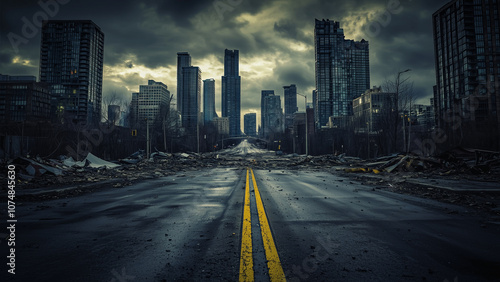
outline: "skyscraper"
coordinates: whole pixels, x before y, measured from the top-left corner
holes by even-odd
[[[40,59],[40,81],[50,84],[51,90],[51,113],[56,121],[63,117],[70,122],[87,124],[99,122],[101,117],[103,62],[104,35],[99,26],[89,20],[52,20],[43,22],[42,29]]]
[[[241,118],[240,114],[241,107],[240,103],[241,99],[241,78],[239,75],[239,50],[231,50],[225,49],[224,66],[224,76],[222,76],[222,117],[229,117],[229,136],[239,136],[241,133],[241,125],[240,127]]]
[[[183,67],[182,82],[183,80],[182,86],[183,90],[182,99],[182,108],[181,110],[182,114],[181,118],[182,124],[186,131],[189,135],[197,133],[198,127],[200,120],[201,92],[201,71],[198,67],[193,66],[189,67]]]
[[[266,96],[274,95],[274,90],[262,90],[261,93],[261,122],[259,135],[266,136],[264,135],[266,131],[265,128],[265,119],[266,113],[265,102],[264,104]]]
[[[183,67],[190,67],[191,65],[191,57],[188,52],[178,52],[177,55],[177,108],[178,112],[182,115],[183,87],[183,70],[182,72]]]
[[[130,121],[130,125],[131,127],[135,127],[139,119],[138,110],[139,98],[139,94],[138,92],[134,92],[133,94],[132,92],[132,97],[130,107],[130,115],[129,117]]]
[[[218,117],[217,116],[215,108],[215,80],[212,78],[204,80],[203,81],[203,114],[204,118],[203,119],[205,123],[212,121],[214,117]]]
[[[281,99],[279,95],[273,95],[269,95],[264,98],[264,109],[265,113],[264,120],[264,138],[268,137],[272,135],[278,134],[283,132],[283,113],[281,105]]]
[[[358,42],[345,39],[343,29],[340,28],[340,23],[335,21],[315,19],[315,71],[317,96],[315,103],[315,111],[317,119],[316,123],[318,127],[326,125],[330,116],[337,117],[353,115],[352,104],[353,99],[360,96],[364,91],[370,87],[369,60],[369,46],[367,41],[363,40]]]
[[[500,62],[499,58],[500,50],[500,2],[483,0],[455,0],[449,2],[433,14],[433,23],[436,75],[436,85],[434,89],[434,103],[438,126],[446,131],[449,143],[453,146],[457,145],[494,150],[500,150]]]
[[[165,84],[161,82],[157,82],[153,80],[148,80],[148,84],[139,86],[140,91],[137,95],[137,115],[138,121],[143,121],[147,119],[151,121],[155,120],[160,113],[165,110],[169,107],[170,97],[170,93]]]
[[[248,136],[256,136],[256,113],[248,113],[244,115],[244,133]]]
[[[294,114],[298,109],[297,104],[297,89],[295,84],[291,84],[290,86],[283,86],[284,90],[284,94],[285,114],[285,128],[289,129],[293,128],[293,124]]]

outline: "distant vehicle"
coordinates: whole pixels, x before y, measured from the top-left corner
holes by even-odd
[[[283,152],[281,150],[279,150],[274,153],[277,153],[275,154],[279,156],[283,155]]]

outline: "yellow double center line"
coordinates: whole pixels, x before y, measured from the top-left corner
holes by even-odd
[[[281,265],[275,243],[274,242],[269,224],[264,208],[262,200],[257,185],[254,174],[252,169],[248,167],[246,176],[245,199],[243,215],[242,238],[241,245],[240,268],[239,281],[254,281],[253,259],[252,250],[251,216],[250,207],[250,189],[249,174],[251,173],[255,196],[261,232],[268,268],[270,281],[286,281],[285,275]]]

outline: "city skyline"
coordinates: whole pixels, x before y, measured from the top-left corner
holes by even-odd
[[[139,91],[137,86],[150,79],[165,82],[173,92],[177,92],[177,52],[187,51],[203,72],[202,79],[222,77],[223,73],[224,48],[240,50],[241,100],[241,115],[250,112],[256,112],[260,124],[260,94],[262,89],[273,89],[279,93],[283,85],[296,84],[300,93],[309,96],[314,88],[314,20],[326,18],[340,22],[347,39],[358,40],[364,39],[370,41],[370,69],[372,85],[379,85],[402,69],[412,68],[411,78],[415,83],[415,94],[421,103],[428,103],[435,80],[432,34],[432,14],[448,1],[436,3],[408,1],[344,2],[310,1],[306,3],[282,3],[278,1],[259,2],[233,1],[231,6],[225,2],[176,1],[167,5],[157,2],[150,3],[125,1],[119,6],[100,2],[99,9],[91,8],[93,2],[70,1],[48,2],[57,4],[57,8],[49,7],[47,13],[41,5],[17,2],[1,4],[2,18],[0,26],[0,69],[2,74],[39,76],[40,29],[35,26],[31,34],[23,34],[27,22],[33,23],[33,16],[44,11],[49,19],[88,19],[93,21],[106,33],[104,58],[103,98],[115,91],[130,103],[131,93]],[[216,111],[221,112],[221,81],[216,78]],[[10,43],[13,34],[25,38],[16,44]],[[109,17],[110,9],[114,9],[121,17]],[[298,103],[299,111],[304,111],[303,103]],[[135,18],[137,21],[124,21],[123,18]]]

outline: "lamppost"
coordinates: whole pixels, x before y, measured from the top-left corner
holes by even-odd
[[[406,70],[398,72],[396,84],[396,105],[397,114],[399,114],[399,93],[400,79],[400,75],[403,73],[411,71],[411,69],[406,69]],[[406,141],[405,122],[405,118],[404,111],[402,116],[403,122],[403,138],[404,136],[403,147],[403,148],[406,153]],[[395,137],[397,134],[397,126],[395,126]],[[394,144],[395,146],[397,145],[395,144]]]
[[[305,125],[306,142],[305,147],[306,145],[306,157],[308,154],[308,125],[307,108],[307,97],[308,96],[297,93],[297,95],[299,95],[305,98],[305,121],[306,127]]]
[[[146,136],[147,134],[146,139],[146,157],[147,155],[146,159],[149,159],[150,157],[150,142],[149,125],[149,120],[150,119],[146,118],[146,127],[147,131]]]

